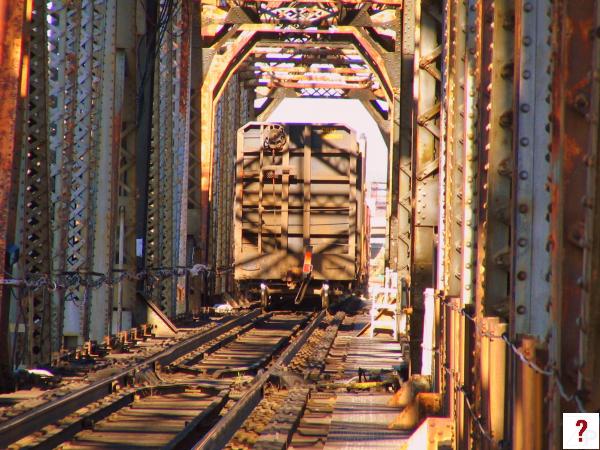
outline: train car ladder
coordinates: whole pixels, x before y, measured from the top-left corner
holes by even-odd
[[[370,315],[371,319],[370,332],[372,338],[376,330],[391,330],[394,340],[398,340],[404,330],[401,303],[398,293],[398,277],[396,272],[386,268],[384,286],[372,292],[372,302]]]

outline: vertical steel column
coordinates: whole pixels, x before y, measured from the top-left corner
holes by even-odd
[[[110,291],[106,288],[100,288],[100,297],[92,299],[92,291],[85,285],[93,280],[89,274],[96,269],[105,273],[110,272],[112,265],[112,232],[113,218],[112,183],[104,179],[102,186],[99,179],[100,169],[112,172],[112,155],[106,155],[99,150],[112,141],[113,64],[106,52],[113,55],[114,31],[114,5],[107,5],[107,0],[89,1],[79,4],[79,11],[72,12],[79,18],[78,28],[73,30],[79,35],[77,49],[72,48],[77,55],[76,82],[76,97],[72,99],[70,114],[73,122],[68,131],[73,138],[72,145],[73,152],[69,162],[63,161],[63,167],[68,174],[69,213],[65,267],[68,272],[78,273],[81,281],[66,290],[65,331],[78,337],[80,341],[88,338],[101,339],[108,330]],[[97,234],[96,218],[109,228]],[[91,313],[95,314],[94,329],[90,326]],[[106,208],[98,217],[96,213],[99,206]],[[104,67],[105,62],[110,63],[105,74]],[[105,86],[103,81],[106,74],[108,82]],[[103,112],[110,116],[106,119],[102,117]]]
[[[407,93],[411,91],[414,76],[415,28],[415,0],[409,0],[404,2],[401,14],[401,38],[399,51],[401,56],[400,69],[400,89],[394,96],[393,102],[390,106],[390,117],[392,122],[390,126],[390,157],[388,165],[388,215],[387,232],[388,240],[386,248],[387,253],[386,260],[390,268],[398,272],[400,278],[408,279],[410,272],[411,246],[411,178],[413,130],[413,106],[412,97]]]
[[[23,67],[27,91],[20,94],[28,98],[23,106],[21,158],[19,174],[18,209],[18,220],[14,241],[20,248],[19,275],[28,277],[45,276],[51,272],[50,198],[48,147],[47,98],[46,90],[48,70],[46,3],[37,1],[33,6],[29,27],[27,65]],[[16,355],[15,365],[22,363],[37,365],[50,363],[53,337],[51,295],[46,289],[32,291],[23,287],[15,298],[16,316],[13,326],[19,329],[22,325],[25,330],[24,336],[19,332],[13,346],[17,346],[12,353]]]
[[[507,331],[507,325],[500,323],[498,318],[482,316],[501,315],[500,321],[508,321],[510,259],[510,213],[512,164],[513,80],[514,14],[512,3],[504,0],[490,0],[483,2],[480,13],[481,28],[480,59],[481,75],[479,109],[479,144],[478,169],[480,175],[478,185],[480,192],[478,204],[476,285],[475,290],[476,316],[483,332],[498,336]],[[506,405],[507,383],[506,345],[500,340],[479,335],[475,349],[479,363],[475,368],[474,385],[476,410],[492,442],[485,438],[478,440],[482,449],[495,449],[505,438]]]
[[[600,358],[597,345],[600,340],[600,291],[592,286],[592,281],[596,279],[600,271],[600,153],[599,149],[600,137],[600,36],[596,33],[591,50],[592,75],[590,90],[589,112],[586,117],[589,122],[589,139],[586,153],[587,161],[587,184],[586,197],[589,202],[586,212],[585,227],[585,240],[587,244],[584,249],[583,302],[581,312],[582,324],[580,334],[580,361],[584,362],[583,367],[579,375],[578,390],[588,392],[589,396],[585,401],[585,406],[588,411],[596,411],[600,409],[600,391],[597,387],[596,380],[600,379]],[[588,16],[594,17],[592,28],[598,30],[600,26],[600,1],[595,0],[595,8]]]
[[[173,196],[173,150],[172,143],[173,125],[172,118],[173,96],[171,79],[171,70],[173,63],[170,45],[171,21],[160,24],[157,33],[157,44],[153,94],[152,129],[148,183],[148,203],[147,214],[148,218],[146,262],[148,268],[155,269],[172,266]],[[173,314],[173,296],[174,292],[173,279],[158,277],[152,279],[150,297],[170,318]],[[158,17],[166,17],[172,13],[172,8],[167,8],[165,0],[160,0]]]
[[[156,146],[152,141],[153,112],[156,64],[157,54],[160,50],[157,41],[159,31],[158,26],[159,0],[143,0],[145,32],[141,42],[137,47],[136,59],[140,69],[136,82],[137,100],[136,119],[137,129],[135,167],[136,189],[136,265],[138,270],[146,269],[148,262],[146,256],[149,247],[147,240],[155,219],[149,212],[150,200],[149,188],[151,167],[151,154]],[[147,291],[151,284],[147,283],[145,287],[142,282],[138,288]],[[154,255],[150,256],[154,262]],[[145,296],[148,292],[141,292]]]
[[[187,235],[188,223],[187,216],[188,194],[187,185],[181,181],[186,179],[189,169],[190,139],[190,79],[192,74],[191,69],[191,54],[192,24],[195,20],[192,16],[192,1],[182,0],[181,8],[177,11],[173,25],[173,33],[175,60],[173,83],[175,91],[173,113],[174,130],[175,166],[176,173],[173,179],[175,196],[174,205],[174,213],[175,229],[173,245],[175,249],[174,265],[187,266]],[[176,285],[176,303],[175,314],[188,313],[186,297],[186,282],[185,277],[178,277]]]
[[[514,255],[513,285],[514,295],[512,334],[525,333],[535,335],[542,339],[547,336],[549,322],[548,307],[550,299],[549,267],[549,218],[550,194],[546,182],[550,174],[549,149],[551,133],[550,112],[551,57],[550,26],[550,0],[534,2],[520,1],[516,3],[516,41],[515,75],[517,95],[514,105],[518,112],[515,136],[516,154],[514,180],[514,203],[515,211],[512,243]]]
[[[513,85],[514,13],[511,2],[504,0],[491,0],[484,3],[483,17],[482,72],[480,111],[483,119],[479,126],[479,132],[481,137],[479,163],[480,182],[479,213],[477,245],[479,268],[476,275],[476,302],[486,315],[499,315],[508,320],[508,300],[509,294],[508,281],[510,266],[510,212],[512,163]]]
[[[49,155],[50,167],[49,171],[51,194],[50,229],[52,234],[51,261],[52,274],[66,271],[66,261],[68,226],[70,195],[70,161],[72,156],[75,102],[78,64],[77,60],[79,8],[62,1],[52,2],[48,12],[48,49],[49,53],[48,96],[47,102],[49,133]],[[65,301],[65,290],[57,290],[52,293],[51,331],[53,352],[58,352],[63,345]]]
[[[116,0],[95,0],[93,15],[93,66],[92,83],[93,97],[96,102],[93,107],[92,116],[92,149],[96,166],[91,195],[92,199],[94,223],[91,271],[111,276],[114,265],[116,228],[118,215],[116,210],[117,196],[117,149],[113,145],[115,133],[114,125],[115,103],[115,68]],[[113,291],[106,283],[94,290],[91,295],[89,337],[98,341],[110,332],[112,317]]]
[[[485,450],[495,450],[504,438],[506,395],[509,391],[506,384],[507,362],[507,346],[503,341],[489,336],[500,336],[507,331],[508,327],[506,323],[501,323],[497,317],[484,317],[481,321],[481,331],[485,335],[481,337],[481,348],[479,360],[479,388],[481,392],[480,408],[481,420],[487,427],[487,431],[493,442],[481,438],[480,442],[481,448]]]
[[[440,110],[440,136],[438,162],[438,219],[437,223],[438,231],[438,239],[436,253],[436,264],[435,271],[436,275],[435,284],[435,288],[439,291],[444,291],[446,273],[444,269],[446,252],[445,248],[446,208],[446,171],[447,147],[448,141],[447,130],[449,126],[448,117],[448,112],[449,106],[447,99],[449,91],[450,33],[451,26],[449,13],[451,10],[451,0],[444,0],[442,14],[442,48],[441,55]],[[442,392],[444,388],[442,385]]]
[[[441,57],[442,49],[441,41],[442,37],[441,20],[442,14],[440,1],[418,1],[415,5],[415,58],[413,100],[415,107],[415,116],[414,143],[412,159],[412,176],[414,181],[412,186],[411,275],[411,305],[413,310],[410,323],[411,347],[411,371],[416,373],[420,372],[420,349],[422,337],[423,305],[423,290],[434,285],[434,228],[438,223],[438,165],[440,130]]]
[[[443,289],[447,295],[458,296],[461,290],[462,212],[463,205],[461,189],[462,185],[464,130],[463,118],[464,114],[465,53],[466,37],[466,6],[464,0],[451,0],[448,4],[446,15],[449,29],[448,34],[448,86],[446,92],[446,102],[447,106],[445,110],[447,117],[446,127],[445,160],[445,172],[446,185],[444,202],[445,206],[444,246],[444,284]]]
[[[226,222],[226,211],[224,210],[225,200],[225,191],[227,188],[227,163],[229,140],[229,135],[230,123],[232,119],[231,114],[231,107],[234,95],[232,89],[237,80],[237,76],[233,76],[226,88],[222,97],[219,101],[217,117],[218,118],[217,125],[215,129],[215,150],[213,176],[213,201],[211,207],[212,211],[211,222],[211,247],[208,251],[212,251],[213,256],[212,261],[212,266],[219,268],[224,266],[224,250],[227,245],[225,232]],[[223,279],[220,274],[216,274],[214,282],[214,291],[211,293],[219,295],[223,293]]]
[[[181,187],[179,182],[187,171],[187,159],[189,140],[186,130],[189,116],[188,105],[189,53],[183,53],[184,40],[190,36],[184,33],[185,23],[182,9],[164,0],[159,3],[159,15],[161,22],[157,31],[157,59],[155,65],[153,110],[152,115],[152,135],[148,184],[148,219],[146,261],[150,269],[171,269],[184,263],[186,254],[186,227],[187,217],[183,216],[183,203],[187,203],[187,191]],[[173,275],[153,277],[151,297],[169,317],[174,317],[178,311],[184,313],[184,281]]]
[[[458,449],[460,436],[459,429],[459,422],[464,412],[464,404],[462,392],[461,367],[461,348],[464,342],[462,332],[463,328],[462,325],[463,319],[457,311],[460,310],[461,302],[459,297],[447,298],[451,307],[449,314],[451,323],[449,336],[452,336],[449,343],[448,361],[448,365],[451,377],[451,381],[448,385],[450,394],[449,397],[450,403],[449,405],[455,428],[454,439],[454,447]]]
[[[476,253],[477,244],[476,239],[478,192],[478,172],[477,168],[478,150],[478,100],[480,85],[480,56],[481,26],[479,18],[479,9],[482,3],[475,0],[467,0],[466,29],[464,83],[464,125],[462,167],[462,198],[463,206],[461,223],[462,227],[461,268],[461,307],[469,310],[471,314],[475,311],[474,304]],[[471,448],[478,441],[472,442],[476,435],[472,435],[472,414],[468,411],[476,406],[473,382],[478,378],[477,365],[473,365],[472,361],[479,356],[479,347],[475,345],[473,323],[463,318],[461,330],[460,367],[460,377],[464,390],[458,394],[460,412],[457,424],[459,448]]]
[[[93,236],[94,225],[91,204],[94,164],[92,152],[91,132],[93,85],[92,81],[93,61],[93,0],[84,0],[78,7],[79,27],[74,31],[79,34],[78,46],[75,50],[77,57],[77,77],[73,107],[72,142],[72,157],[69,162],[68,170],[69,208],[67,240],[67,246],[65,258],[65,268],[67,272],[82,273],[88,271],[91,267]],[[89,335],[89,311],[90,291],[78,284],[67,288],[65,296],[65,332],[78,337],[78,343],[82,343]],[[82,279],[88,279],[83,274]]]
[[[137,43],[143,33],[143,18],[141,5],[136,3],[135,7],[130,3],[117,1],[116,26],[115,83],[115,107],[113,117],[114,154],[117,158],[116,167],[118,188],[117,193],[117,206],[118,228],[115,240],[115,276],[119,276],[122,271],[135,272],[137,268],[136,253],[136,198],[137,194],[136,167],[136,142],[138,138],[137,108],[138,94],[138,82]],[[116,288],[114,295],[115,303],[112,308],[117,310],[117,319],[112,333],[120,331],[119,323],[121,316],[119,310],[133,312],[136,299],[136,282],[125,278]]]
[[[237,129],[245,123],[241,121],[243,106],[243,102],[248,100],[247,91],[240,82],[238,77],[233,87],[234,91],[230,112],[231,118],[229,123],[227,147],[226,148],[226,178],[227,182],[224,186],[225,200],[223,213],[225,216],[225,226],[223,231],[226,245],[223,251],[223,274],[224,292],[232,293],[232,273],[229,269],[233,261],[233,250],[234,246],[233,237],[233,210],[234,206],[236,145]]]
[[[594,1],[584,2],[566,1],[554,5],[553,30],[555,34],[554,71],[552,90],[552,177],[548,183],[552,190],[551,227],[552,271],[552,317],[554,326],[550,349],[550,361],[556,368],[566,393],[576,393],[585,405],[587,395],[598,390],[589,376],[598,365],[589,346],[591,342],[587,333],[594,334],[594,323],[599,317],[590,301],[597,289],[591,270],[592,260],[598,261],[596,236],[590,234],[597,198],[590,197],[596,183],[594,170],[596,162],[598,123],[597,95],[598,72],[597,46],[598,6]],[[556,445],[560,444],[560,412],[574,412],[581,408],[573,401],[565,401],[554,394],[552,400],[554,414],[550,414],[551,441]],[[593,346],[597,349],[597,341]]]
[[[29,19],[26,15],[26,5],[32,4],[24,0],[0,0],[0,88],[3,96],[0,102],[0,252],[3,271],[1,277],[4,278],[5,258],[7,247],[7,240],[13,231],[14,223],[14,215],[9,213],[14,207],[9,200],[15,186],[14,168],[18,130],[17,111],[20,92],[23,57],[23,36],[25,21]],[[8,345],[9,301],[9,291],[3,284],[0,288],[0,391],[10,388],[11,371]]]
[[[214,149],[212,165],[212,200],[209,205],[210,209],[209,240],[212,244],[207,249],[211,266],[216,267],[219,263],[220,249],[223,242],[219,240],[219,209],[221,197],[220,196],[221,192],[219,188],[223,172],[220,170],[222,166],[223,150],[227,117],[224,111],[229,99],[229,89],[226,88],[221,98],[217,103],[214,120]],[[214,294],[219,286],[219,281],[216,276],[211,278],[207,293]]]
[[[516,375],[514,381],[515,401],[513,413],[513,429],[512,450],[541,450],[547,447],[545,438],[543,414],[543,386],[544,382],[543,376],[518,360],[516,364]],[[536,348],[538,344],[536,337],[523,337],[520,349],[528,360],[536,361]]]
[[[461,297],[464,304],[470,304],[474,303],[475,261],[475,250],[477,245],[475,232],[477,224],[478,174],[477,166],[478,152],[478,136],[477,132],[479,83],[480,52],[478,47],[480,39],[480,26],[478,18],[478,7],[475,0],[468,0],[467,11],[467,33],[466,38],[464,100],[464,120],[463,191],[462,196],[463,202],[462,221],[462,244],[461,253],[462,257],[461,276]]]
[[[551,123],[550,119],[551,81],[551,0],[541,0],[533,2],[523,0],[515,3],[515,59],[514,68],[515,90],[514,108],[516,115],[514,136],[515,154],[514,160],[511,243],[512,259],[511,285],[513,293],[513,302],[510,309],[510,336],[514,341],[521,335],[537,339],[537,343],[560,338],[550,331],[549,308],[551,304],[550,229],[550,190],[548,181],[551,174],[550,159]],[[512,355],[512,440],[514,449],[532,445],[529,434],[533,425],[525,426],[524,420],[541,420],[541,416],[527,419],[522,415],[533,416],[542,413],[542,404],[529,403],[526,410],[518,411],[524,404],[524,398],[534,386],[522,383],[541,383],[529,368],[523,367],[517,357]],[[529,399],[542,402],[542,397],[534,396]],[[531,345],[526,339],[522,345]],[[542,445],[536,440],[536,445]]]
[[[187,219],[188,263],[196,263],[201,262],[200,243],[201,176],[200,145],[201,131],[201,88],[203,76],[202,63],[202,52],[201,33],[199,27],[201,20],[192,20],[191,31],[191,71],[193,75],[190,80],[190,116],[189,139],[189,166],[187,180],[188,201],[187,206]],[[188,287],[188,303],[191,313],[198,313],[201,303],[202,279],[199,277],[195,277],[190,280]],[[197,2],[193,2],[191,9],[193,18],[200,17],[201,9]]]

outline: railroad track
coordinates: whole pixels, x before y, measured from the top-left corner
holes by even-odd
[[[209,450],[226,448],[232,450],[285,448],[291,444],[300,445],[304,442],[325,443],[330,424],[319,422],[331,420],[331,405],[335,403],[336,394],[327,387],[338,382],[345,366],[354,360],[346,360],[347,341],[358,335],[362,325],[341,312],[329,317],[324,310],[319,313],[263,312],[256,310],[184,341],[118,374],[45,405],[47,414],[35,409],[38,426],[32,430],[30,422],[20,415],[12,424],[24,423],[28,431],[0,426],[21,437],[0,446],[12,450],[29,448],[74,450],[97,449],[202,449]],[[4,434],[0,434],[0,440],[7,440]]]
[[[323,353],[331,344],[345,315],[339,314],[328,320],[323,310],[311,323],[270,369],[262,375],[240,401],[194,448],[210,450],[224,448],[232,449],[271,448],[272,444],[285,446],[304,410],[310,389],[304,383],[317,368],[316,358],[325,358]],[[268,383],[277,381],[283,386],[275,389]]]
[[[270,367],[257,377],[249,388],[238,401],[192,449],[197,450],[215,450],[224,448],[238,430],[257,407],[263,398],[267,383],[273,378],[281,377],[302,348],[318,328],[326,316],[326,311],[320,311],[289,346],[281,353],[277,360],[272,363]]]
[[[52,395],[43,403],[5,418],[0,424],[0,448],[7,448],[11,444],[16,448],[20,448],[15,442],[33,433],[39,433],[45,427],[61,420],[80,409],[111,395],[115,395],[129,388],[132,384],[147,383],[143,378],[156,368],[165,367],[197,348],[215,339],[233,329],[252,322],[259,317],[260,311],[254,310],[215,326],[203,328],[199,333],[189,335],[186,339],[176,343],[143,360],[133,359],[130,363],[93,382],[83,383],[75,390]],[[68,424],[69,431],[65,434],[74,434],[80,425]]]
[[[4,426],[10,436],[21,435],[8,449],[33,448],[96,449],[175,448],[189,448],[207,432],[206,425],[217,421],[226,408],[231,412],[244,397],[243,388],[235,387],[235,381],[243,374],[251,377],[264,369],[278,352],[282,352],[277,362],[285,365],[295,355],[314,327],[310,326],[284,351],[287,342],[311,319],[309,314],[274,313],[262,314],[255,311],[193,339],[193,345],[187,342],[180,344],[178,349],[172,349],[130,369],[124,374],[101,381],[102,385],[67,396],[59,403],[50,403],[51,409],[45,417],[41,417],[38,409],[32,420],[37,420],[39,424],[36,430],[31,430],[31,422],[20,416],[21,422],[29,426],[27,431]],[[2,434],[2,440],[10,440]],[[68,408],[58,410],[61,405]],[[264,374],[257,377],[261,381]]]
[[[362,407],[374,409],[376,417],[372,418],[373,426],[387,441],[400,441],[407,436],[404,431],[387,430],[388,421],[382,426],[382,415],[394,415],[396,411],[385,403],[390,388],[394,386],[396,377],[390,374],[390,367],[399,363],[400,344],[389,341],[384,335],[375,340],[359,337],[369,319],[368,310],[358,314],[345,317],[343,313],[324,319],[302,346],[302,348],[283,370],[273,368],[268,375],[268,380],[254,398],[247,401],[254,406],[243,411],[240,403],[238,419],[222,423],[223,432],[231,435],[228,441],[210,442],[206,438],[194,449],[261,450],[276,450],[308,448],[324,448],[330,439],[334,446],[340,441],[352,441],[353,434],[366,441],[360,444],[368,446],[368,427],[360,423]],[[360,380],[361,369],[373,372],[363,373],[369,380]],[[373,407],[369,402],[375,402]]]
[[[52,376],[39,381],[30,389],[21,387],[15,395],[0,395],[0,431],[4,423],[9,422],[33,409],[87,387],[96,382],[125,370],[135,363],[140,363],[158,354],[168,348],[202,334],[219,325],[219,323],[211,321],[198,327],[180,330],[175,337],[158,337],[153,334],[152,326],[144,325],[120,333],[116,336],[106,338],[101,346],[88,342],[77,349],[63,354],[54,367]],[[234,316],[222,318],[221,323],[234,319]],[[33,380],[21,380],[20,384],[25,382]]]

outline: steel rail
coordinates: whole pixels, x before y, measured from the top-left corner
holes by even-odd
[[[138,364],[132,366],[115,375],[104,379],[64,397],[40,406],[11,420],[0,424],[0,448],[6,448],[10,444],[61,419],[80,408],[93,402],[111,393],[115,383],[126,384],[134,373],[157,366],[164,367],[190,351],[197,346],[202,345],[237,326],[242,325],[256,318],[261,314],[260,310],[254,310],[242,316],[229,321],[208,331],[192,337],[163,351]]]
[[[326,311],[322,310],[304,330],[298,337],[279,357],[272,367],[259,376],[248,392],[244,394],[236,404],[219,421],[193,448],[193,450],[213,450],[222,449],[233,436],[263,397],[263,388],[276,370],[288,365],[309,338],[325,317]]]

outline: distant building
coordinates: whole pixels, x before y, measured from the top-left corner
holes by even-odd
[[[371,234],[370,238],[371,254],[371,260],[375,259],[379,253],[384,249],[386,232],[387,208],[387,183],[383,182],[370,182],[367,187],[367,196],[366,200],[371,212]]]

